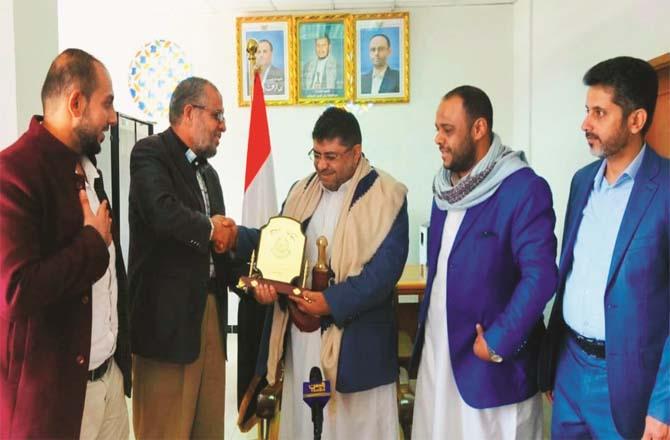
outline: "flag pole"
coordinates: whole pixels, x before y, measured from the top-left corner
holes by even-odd
[[[249,39],[247,42],[247,46],[246,51],[248,55],[248,81],[250,101],[254,100],[253,99],[254,81],[256,71],[258,70],[258,66],[256,64],[256,55],[258,48],[258,42],[254,39]]]

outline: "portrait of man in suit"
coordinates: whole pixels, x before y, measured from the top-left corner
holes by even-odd
[[[256,55],[256,61],[263,86],[264,95],[280,95],[285,93],[285,78],[284,71],[273,64],[273,45],[268,39],[263,39],[258,42],[258,49]]]
[[[389,58],[392,52],[390,37],[382,33],[377,33],[370,38],[368,46],[370,60],[372,65],[372,69],[361,76],[361,94],[374,94],[395,93],[399,92],[400,75],[398,70],[392,68],[389,64]]]
[[[265,19],[239,17],[240,19],[238,33],[239,42],[237,60],[239,70],[238,99],[242,104],[250,103],[254,81],[254,75],[250,73],[251,64],[247,50],[250,41],[254,40],[256,49],[253,67],[257,70],[262,87],[265,101],[280,105],[288,103],[292,99],[290,83],[292,79],[289,67],[292,62],[292,55],[293,37],[289,29],[289,22],[282,17],[272,17]]]

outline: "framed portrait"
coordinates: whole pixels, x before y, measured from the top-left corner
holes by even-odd
[[[361,14],[353,16],[355,36],[354,42],[355,48],[355,90],[354,101],[358,103],[371,102],[409,102],[409,16],[407,12],[398,13]]]
[[[250,104],[250,97],[253,86],[247,50],[247,44],[250,39],[256,40],[257,48],[255,62],[258,67],[263,87],[266,105],[285,105],[294,103],[295,99],[292,74],[292,66],[294,65],[293,20],[291,16],[260,16],[258,17],[238,17],[236,22],[237,30],[238,91],[238,101],[240,106],[246,106]]]
[[[343,103],[351,97],[351,77],[352,59],[351,55],[352,40],[350,30],[350,17],[347,13],[339,15],[301,16],[295,18],[296,34],[297,74],[297,103],[312,103],[316,104],[333,103]]]

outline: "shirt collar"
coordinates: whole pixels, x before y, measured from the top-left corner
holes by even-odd
[[[373,77],[381,79],[383,79],[384,76],[388,68],[388,65],[386,65],[383,70],[378,72],[377,70],[373,68]]]
[[[640,169],[646,148],[646,143],[645,143],[639,153],[618,178],[610,187],[615,187],[626,180],[630,179],[630,180],[634,181],[639,170]],[[602,162],[594,178],[594,189],[600,189],[607,183],[604,175],[607,163],[607,159],[602,161]]]
[[[342,184],[340,186],[337,190],[334,191],[327,188],[321,183],[320,183],[325,193],[334,194],[346,192],[352,181],[353,177],[348,180]]]
[[[99,178],[99,174],[97,169],[86,155],[82,155],[80,161],[81,165],[86,177],[86,180],[91,184],[95,179]]]
[[[189,163],[193,163],[193,161],[197,159],[197,156],[192,150],[187,148],[185,152],[185,155]]]

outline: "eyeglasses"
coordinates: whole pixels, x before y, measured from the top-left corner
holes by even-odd
[[[203,105],[196,104],[192,104],[191,103],[192,107],[208,111],[218,122],[222,122],[225,123],[225,121],[224,112],[221,110],[217,110],[211,109]]]
[[[346,151],[342,153],[330,152],[321,153],[316,151],[313,148],[308,151],[308,156],[314,163],[318,162],[322,159],[326,161],[326,163],[332,163],[338,160],[338,159],[352,151],[353,151],[353,148],[350,148]]]

